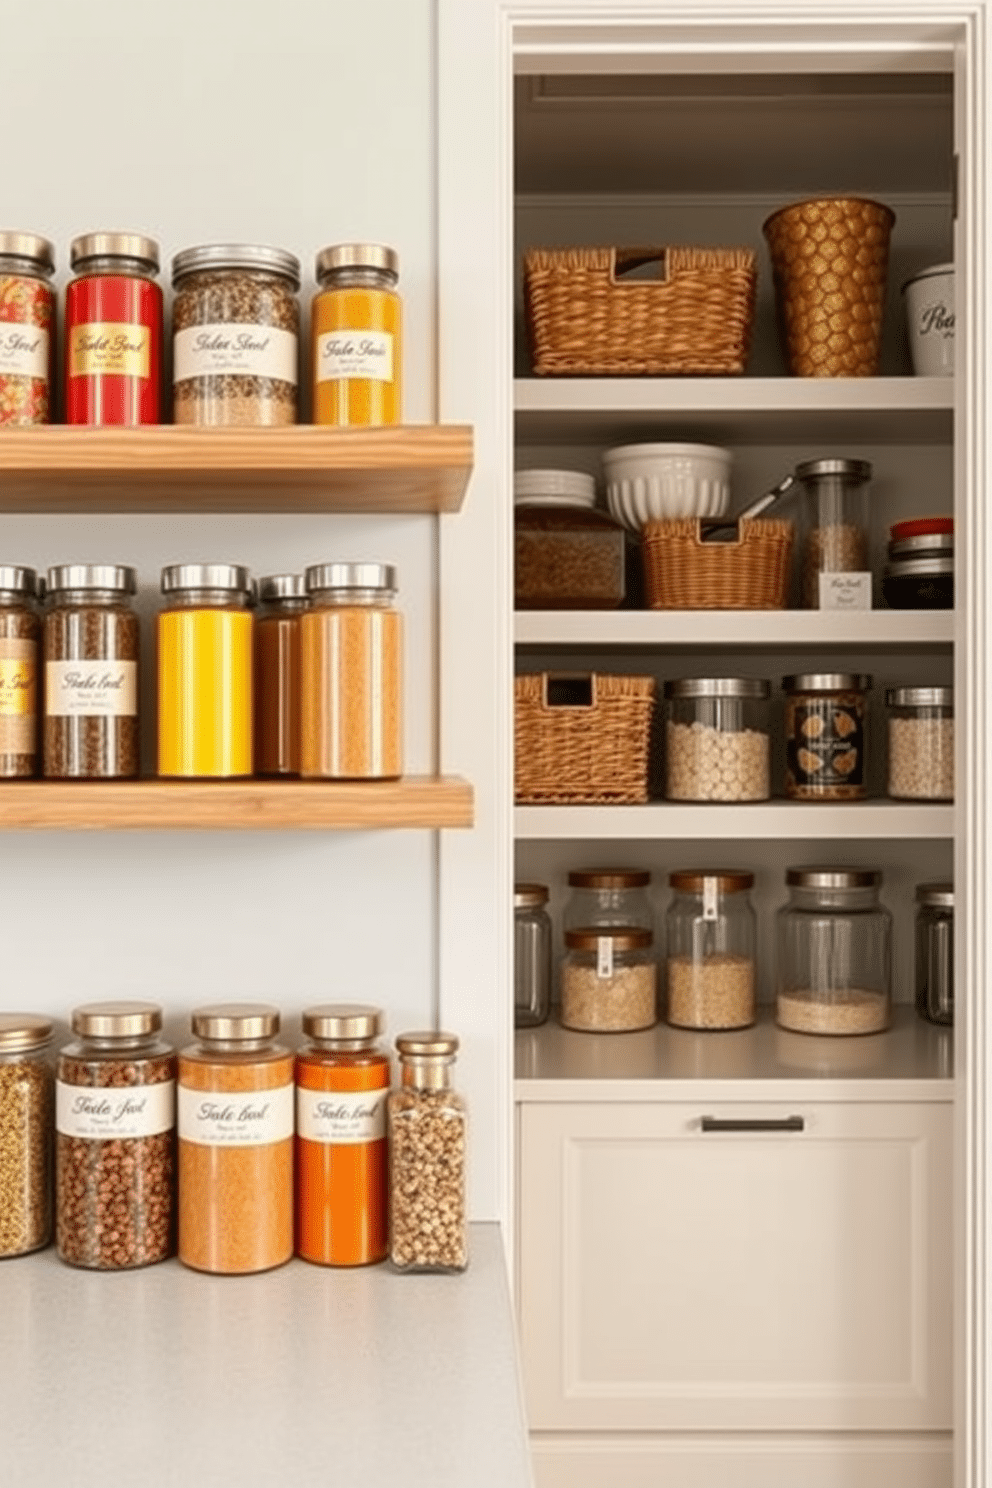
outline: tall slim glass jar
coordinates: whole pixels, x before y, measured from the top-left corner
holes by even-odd
[[[50,423],[53,403],[53,358],[55,339],[55,297],[50,282],[54,269],[54,247],[47,239],[31,232],[0,231],[0,426],[20,426]]]
[[[397,291],[398,257],[394,249],[374,244],[344,244],[325,248],[317,255],[315,272],[320,287],[312,306],[312,347],[314,422],[320,424],[371,426],[402,422],[402,305]]]
[[[38,645],[40,622],[36,607],[37,577],[33,569],[10,565],[0,565],[0,778],[31,777],[38,771]]]
[[[65,420],[69,425],[146,425],[161,422],[161,382],[163,298],[158,279],[159,245],[149,237],[132,233],[94,232],[77,237],[70,246],[70,262],[75,275],[65,290]]]
[[[280,574],[261,578],[258,582],[259,601],[262,607],[256,619],[254,657],[255,772],[266,776],[294,776],[300,774],[300,618],[308,605],[302,575]]]
[[[466,1133],[467,1119],[465,1101],[452,1087],[451,1072],[458,1049],[458,1038],[450,1033],[414,1032],[397,1036],[396,1045],[400,1058],[401,1086],[390,1094],[387,1107],[390,1148],[390,1260],[401,1271],[462,1271],[468,1262],[465,1202]]]
[[[50,1240],[53,1121],[53,1079],[49,1051],[53,1028],[52,1020],[31,1013],[0,1013],[0,1231],[0,1258],[24,1254],[45,1246]]]

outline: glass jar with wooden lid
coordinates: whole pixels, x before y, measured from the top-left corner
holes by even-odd
[[[651,871],[637,868],[601,867],[569,870],[567,882],[571,892],[564,907],[564,929],[628,928],[654,931],[654,915],[648,892],[651,881]]]
[[[668,877],[674,895],[667,912],[667,1021],[675,1026],[700,1029],[733,1029],[751,1026],[756,1018],[756,919],[749,895],[755,880],[752,872],[725,869],[676,871]]]
[[[657,1020],[656,1000],[657,978],[653,935],[651,930],[629,926],[600,925],[566,930],[560,987],[560,1021],[564,1027],[587,1032],[623,1032],[651,1027]]]

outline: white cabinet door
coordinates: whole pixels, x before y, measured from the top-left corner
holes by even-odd
[[[526,1104],[520,1108],[520,1240],[518,1301],[530,1423],[533,1430],[946,1430],[951,1425],[951,1107],[949,1103],[875,1103],[703,1105],[658,1103]]]

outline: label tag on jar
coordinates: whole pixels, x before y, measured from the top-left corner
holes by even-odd
[[[386,1132],[386,1104],[388,1089],[357,1092],[327,1092],[297,1087],[296,1100],[297,1132],[300,1137],[307,1140],[338,1145],[362,1144],[384,1139]]]
[[[47,381],[49,373],[49,333],[47,329],[33,325],[0,325],[0,375],[33,378]]]
[[[389,332],[340,330],[321,334],[317,339],[315,365],[317,382],[342,379],[366,379],[385,382],[393,382],[394,336]]]
[[[254,1092],[207,1092],[180,1086],[178,1093],[178,1132],[181,1140],[208,1146],[261,1146],[287,1140],[294,1134],[294,1085],[290,1085]]]
[[[119,375],[146,378],[150,376],[150,330],[146,327],[134,324],[93,322],[73,327],[70,338],[69,376]]]
[[[26,739],[25,747],[7,745],[7,752],[32,752],[34,747],[32,737],[36,706],[36,643],[30,639],[0,638],[0,721],[0,749],[4,748],[4,724],[7,736]]]
[[[719,891],[717,878],[712,876],[703,876],[703,921],[716,921],[718,917],[718,911]]]
[[[77,661],[47,661],[45,672],[45,713],[50,716],[135,716],[137,712],[137,663],[133,661],[106,661],[81,660]]]
[[[614,972],[613,941],[612,937],[597,937],[597,978],[602,979],[612,979]]]
[[[143,1086],[111,1087],[83,1087],[56,1081],[56,1130],[60,1135],[85,1140],[138,1139],[171,1131],[175,1124],[175,1080],[167,1080]]]
[[[173,383],[217,375],[235,375],[270,378],[297,386],[298,345],[296,334],[271,326],[234,322],[197,325],[175,332]]]
[[[853,572],[819,572],[819,608],[824,610],[861,611],[872,609],[872,572]]]

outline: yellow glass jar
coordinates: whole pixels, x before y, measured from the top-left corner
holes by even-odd
[[[402,304],[395,287],[398,279],[398,256],[392,248],[371,244],[345,244],[325,248],[317,255],[315,273],[320,287],[312,306],[313,417],[315,424],[357,426],[391,425],[402,422]]]
[[[244,777],[253,773],[252,723],[253,707],[253,626],[251,582],[246,568],[225,564],[179,564],[162,570],[161,587],[167,602],[158,619],[158,775],[189,778]]]

